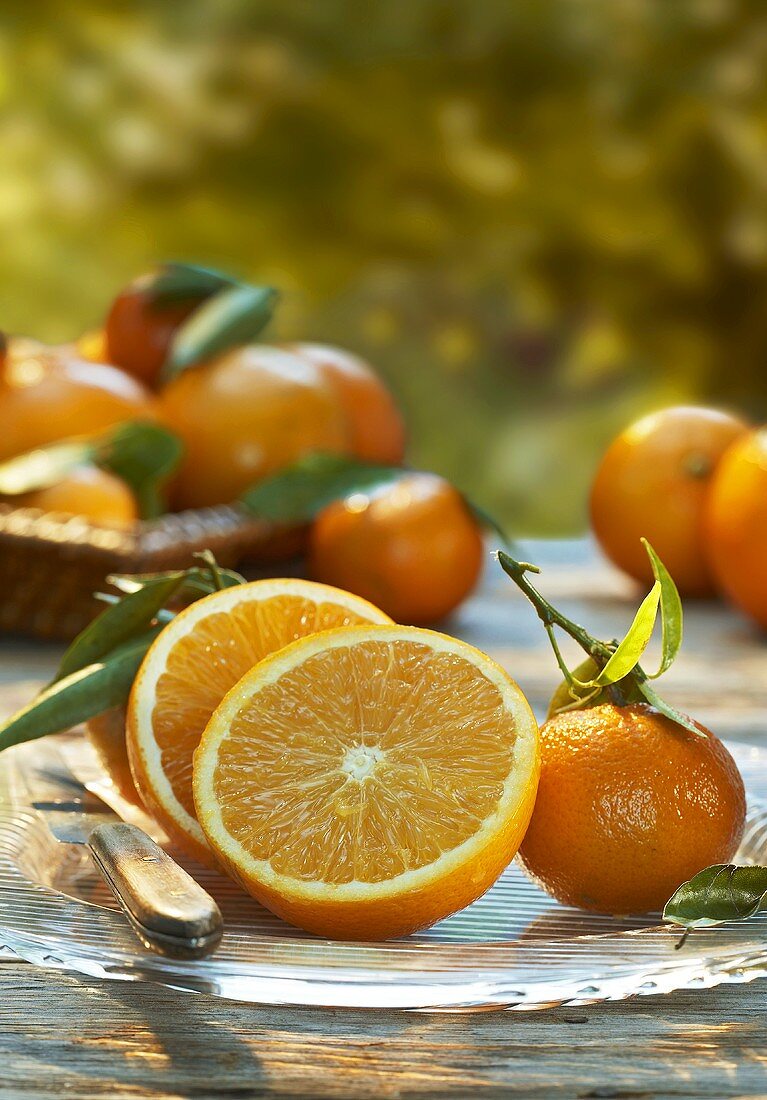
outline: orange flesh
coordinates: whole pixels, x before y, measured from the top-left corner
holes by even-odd
[[[192,757],[210,717],[225,695],[246,672],[261,659],[297,639],[333,627],[365,624],[370,621],[334,603],[318,603],[293,595],[285,595],[261,601],[246,601],[225,612],[214,613],[197,623],[192,633],[181,638],[170,653],[165,670],[158,679],[152,719],[154,734],[161,753],[163,769],[179,801],[191,816],[195,815],[192,787]]]
[[[240,709],[219,749],[213,784],[225,828],[256,859],[268,861],[275,872],[291,877],[334,884],[381,882],[431,863],[475,834],[497,806],[513,764],[514,726],[498,688],[464,657],[411,641],[369,641],[313,655],[256,694]]]

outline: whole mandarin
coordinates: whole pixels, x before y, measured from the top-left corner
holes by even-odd
[[[309,567],[313,578],[348,590],[373,602],[399,623],[413,625],[432,622],[447,615],[470,593],[479,578],[483,555],[483,542],[480,529],[461,495],[446,480],[429,473],[410,473],[368,492],[360,492],[327,506],[317,517],[310,532]]]
[[[336,394],[350,428],[350,443],[353,454],[363,461],[391,465],[402,464],[405,448],[405,425],[401,414],[391,394],[375,371],[360,358],[338,348],[317,344],[297,344],[292,346],[293,350],[311,360],[327,380]]]
[[[54,348],[16,358],[12,343],[0,384],[0,417],[4,426],[0,444],[0,460],[70,437],[96,434],[124,421],[156,419],[156,408],[151,396],[139,382],[114,367],[85,361],[70,349]]]
[[[622,707],[606,704],[592,708],[561,713],[548,720],[541,729],[541,774],[535,809],[519,853],[525,868],[542,887],[562,904],[619,915],[659,910],[682,883],[709,865],[730,862],[741,841],[745,819],[745,787],[732,756],[720,741],[701,725],[698,736],[643,703]]]
[[[135,497],[127,484],[114,474],[91,465],[83,465],[74,469],[60,481],[53,485],[25,494],[18,502],[24,506],[38,508],[44,511],[83,516],[97,523],[124,528],[132,526],[139,518]]]
[[[178,508],[192,508],[231,502],[257,480],[286,466],[309,452],[343,452],[348,450],[348,434],[342,414],[331,388],[311,361],[286,350],[259,344],[231,349],[207,363],[181,372],[160,393],[160,405],[166,423],[181,436],[187,451],[173,484],[174,502]]]
[[[169,304],[155,302],[151,289],[154,281],[154,273],[147,273],[130,282],[114,299],[105,322],[105,348],[108,360],[151,387],[156,386],[172,340],[178,328],[200,304],[198,300]]]
[[[724,455],[715,474],[707,502],[706,519],[706,541],[709,561],[720,590],[760,625],[767,628],[767,428],[760,428],[736,440]]]
[[[748,430],[741,418],[719,410],[690,406],[663,409],[637,421],[620,434],[609,447],[598,468],[591,490],[590,508],[593,530],[606,555],[620,568],[640,582],[654,582],[651,566],[640,539],[648,539],[674,578],[681,592],[691,595],[707,595],[715,589],[705,547],[704,512],[710,481],[720,459],[730,444]]]

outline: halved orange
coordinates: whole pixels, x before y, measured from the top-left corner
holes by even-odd
[[[459,910],[484,893],[514,857],[531,817],[539,774],[538,725],[520,688],[500,666],[470,645],[432,631],[391,625],[342,628],[298,641],[258,664],[232,689],[212,716],[195,755],[194,793],[198,819],[221,865],[266,907],[293,924],[326,937],[361,941],[408,934]]]
[[[195,817],[192,790],[192,756],[209,718],[228,691],[257,662],[296,639],[323,630],[349,624],[391,622],[387,616],[365,600],[330,586],[291,578],[257,581],[219,591],[189,606],[169,623],[147,652],[138,673],[129,700],[127,720],[127,747],[134,782],[147,808],[176,843],[196,857],[209,862],[211,858],[207,843]]]

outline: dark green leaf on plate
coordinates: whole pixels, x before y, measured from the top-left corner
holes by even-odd
[[[683,884],[666,904],[663,915],[664,920],[689,928],[704,927],[731,921],[740,921],[750,918],[765,908],[767,901],[767,866],[739,866],[727,864],[708,867]]]

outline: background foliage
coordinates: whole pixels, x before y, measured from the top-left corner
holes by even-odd
[[[412,430],[412,459],[447,473],[518,531],[570,531],[583,523],[586,486],[601,446],[630,416],[665,401],[698,396],[740,405],[758,416],[767,414],[767,99],[767,8],[761,0],[394,0],[381,5],[339,0],[186,0],[182,3],[11,3],[0,8],[0,250],[1,326],[54,340],[98,324],[110,293],[156,258],[193,258],[282,286],[286,298],[271,337],[328,339],[366,354],[387,376],[405,404]]]

